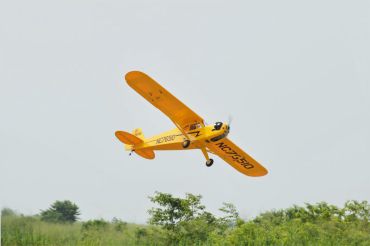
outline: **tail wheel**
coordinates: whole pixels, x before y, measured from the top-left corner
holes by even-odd
[[[191,140],[184,140],[182,144],[183,148],[188,148],[189,147],[191,142],[189,141]]]
[[[213,165],[214,161],[213,159],[210,159],[206,161],[206,166],[209,167]]]

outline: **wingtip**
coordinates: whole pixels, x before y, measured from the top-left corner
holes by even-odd
[[[261,173],[261,176],[265,176],[269,173],[267,169],[265,169],[265,171]]]
[[[268,170],[266,168],[262,167],[264,169],[261,169],[257,170],[252,173],[245,174],[248,176],[253,177],[259,177],[266,176],[268,174]]]
[[[264,168],[265,169],[260,171],[262,172],[259,172],[256,176],[256,177],[260,177],[265,176],[268,174],[268,170]]]
[[[127,83],[129,83],[133,81],[142,76],[145,76],[146,74],[140,71],[131,71],[127,73],[126,72],[125,79]]]

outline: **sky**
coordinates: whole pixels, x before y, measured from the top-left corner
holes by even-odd
[[[0,207],[9,207],[23,214],[34,214],[46,209],[56,200],[71,200],[80,207],[82,220],[117,217],[129,222],[144,223],[148,220],[147,211],[152,205],[148,198],[158,191],[183,197],[186,193],[201,194],[206,208],[215,214],[225,201],[235,204],[243,218],[251,218],[264,211],[323,201],[341,206],[349,199],[370,201],[370,1],[126,1],[101,1],[91,0],[37,1],[0,1]],[[233,121],[229,138],[257,160],[269,170],[268,176],[257,178],[244,176],[216,156],[214,166],[207,168],[201,150],[156,152],[156,160],[147,160],[135,155],[130,157],[113,133],[117,130],[131,131],[140,127],[148,137],[175,127],[171,121],[126,84],[123,76],[132,69],[147,73],[208,122],[225,121],[232,115]]]

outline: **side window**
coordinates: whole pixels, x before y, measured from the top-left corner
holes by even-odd
[[[198,128],[201,128],[201,125],[198,123],[190,125],[190,130],[194,130]]]

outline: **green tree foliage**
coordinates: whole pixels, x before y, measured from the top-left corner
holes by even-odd
[[[96,220],[91,220],[82,223],[82,231],[96,230],[97,231],[103,231],[108,227],[109,223],[106,221],[102,219],[98,219]]]
[[[370,209],[368,202],[348,201],[342,209],[324,202],[313,204],[308,203],[303,206],[295,205],[286,209],[269,211],[261,214],[251,221],[243,221],[234,205],[226,202],[220,210],[225,214],[218,218],[207,211],[201,203],[201,196],[187,194],[185,198],[176,198],[171,195],[157,192],[151,199],[158,207],[148,210],[151,216],[150,223],[161,226],[167,233],[168,244],[183,244],[188,245],[197,244],[226,245],[320,245],[370,245],[369,213]]]
[[[1,211],[1,215],[2,217],[7,216],[12,216],[16,215],[16,212],[9,208],[3,208]]]
[[[90,220],[86,222],[83,222],[81,228],[82,242],[83,240],[84,244],[89,244],[94,245],[97,241],[100,245],[104,241],[103,236],[107,231],[109,228],[109,223],[106,221],[102,219],[97,219],[95,220]]]
[[[158,206],[149,210],[150,218],[148,223],[155,225],[160,226],[167,231],[168,244],[176,244],[182,241],[186,242],[186,244],[193,244],[207,241],[208,237],[212,232],[217,233],[224,231],[226,224],[232,224],[238,217],[235,206],[226,202],[221,210],[227,215],[223,218],[216,218],[212,213],[205,211],[205,206],[201,204],[201,196],[187,193],[184,199],[172,196],[171,194],[156,192],[154,196],[149,199]]]
[[[221,239],[226,245],[231,244],[237,244],[241,242],[245,245],[302,245],[306,244],[311,245],[370,245],[370,237],[369,216],[370,208],[367,202],[348,201],[343,208],[342,208],[322,202],[317,204],[306,204],[302,207],[296,205],[290,208],[276,211],[269,211],[261,214],[254,219],[238,226],[229,233],[225,239]]]
[[[156,192],[154,196],[149,198],[152,202],[160,206],[159,208],[153,208],[149,210],[150,218],[149,223],[151,224],[163,226],[166,229],[171,230],[175,230],[177,225],[182,222],[191,220],[195,218],[202,213],[205,207],[200,204],[201,196],[199,195],[187,194],[185,199],[173,197],[171,194]]]
[[[363,221],[368,222],[370,219],[370,204],[366,201],[359,202],[357,201],[347,201],[342,211],[341,212],[341,218],[343,218],[347,221]]]
[[[219,210],[225,214],[220,220],[229,225],[232,226],[237,224],[239,219],[239,214],[234,204],[230,203],[223,203],[223,207],[219,209]]]
[[[80,215],[79,209],[77,205],[71,202],[71,201],[66,200],[64,201],[56,201],[52,204],[50,208],[41,212],[41,219],[44,221],[58,223],[71,223],[75,222],[78,218],[77,216]]]
[[[216,245],[224,246],[243,245],[365,245],[370,245],[370,223],[369,219],[370,207],[368,201],[347,201],[342,208],[322,202],[315,204],[296,205],[285,209],[267,211],[250,220],[242,220],[234,205],[225,202],[220,210],[224,213],[219,217],[206,210],[205,206],[201,204],[201,196],[187,194],[184,199],[167,194],[158,192],[151,198],[155,205],[150,214],[153,225],[138,225],[128,224],[118,219],[114,219],[110,222],[101,219],[84,222],[68,223],[53,223],[42,221],[40,216],[25,216],[14,213],[2,213],[1,226],[2,230],[1,245],[46,245],[75,245],[79,246],[126,245]]]

